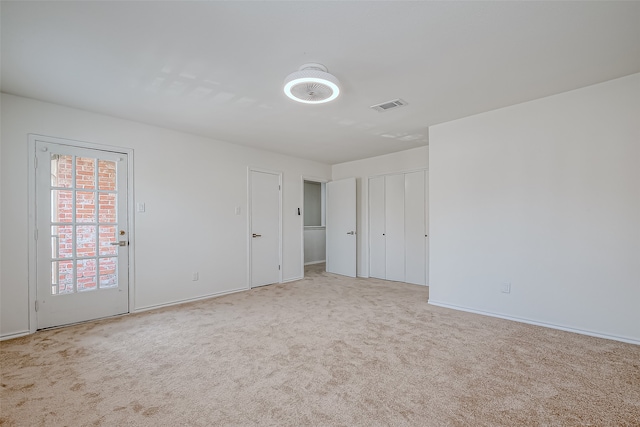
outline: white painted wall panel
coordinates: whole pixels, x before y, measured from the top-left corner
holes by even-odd
[[[309,227],[304,229],[304,260],[305,264],[309,264],[321,262],[324,262],[326,257],[326,236],[324,227]]]
[[[322,226],[322,184],[319,182],[312,182],[304,181],[304,226]]]
[[[640,149],[640,73],[623,78],[435,126],[430,129],[430,302],[479,311],[633,341],[640,344]],[[511,283],[511,294],[501,293],[501,283]]]
[[[303,205],[301,175],[330,179],[330,166],[143,124],[10,95],[2,94],[1,103],[2,122],[1,137],[1,218],[0,335],[5,336],[28,331],[28,258],[27,167],[28,163],[27,134],[32,133],[109,145],[129,147],[134,149],[134,177],[136,201],[146,202],[146,212],[135,214],[135,309],[151,307],[247,287],[247,166],[283,171],[283,281],[302,277],[302,216],[297,216],[297,209]],[[190,274],[199,271],[199,281],[193,282]],[[236,207],[240,208],[240,215],[235,214]]]

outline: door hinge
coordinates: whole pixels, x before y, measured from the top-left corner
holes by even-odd
[[[279,190],[281,190],[281,185],[279,185]]]
[[[37,169],[38,165],[38,158],[36,155],[34,158],[34,168]]]
[[[34,239],[37,240],[38,240],[38,229],[35,229],[34,232]]]
[[[37,299],[35,302],[35,311],[38,312],[39,308],[39,302]]]
[[[281,268],[280,264],[278,267],[279,271]]]

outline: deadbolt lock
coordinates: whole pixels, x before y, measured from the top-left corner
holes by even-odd
[[[119,234],[122,236],[125,235],[125,231],[124,230],[120,230]]]

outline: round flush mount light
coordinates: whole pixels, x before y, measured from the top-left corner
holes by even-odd
[[[303,65],[295,72],[288,75],[285,80],[284,91],[288,97],[298,102],[310,104],[317,104],[329,102],[337,98],[340,92],[338,79],[327,71],[326,67],[320,64],[314,63],[309,63]]]

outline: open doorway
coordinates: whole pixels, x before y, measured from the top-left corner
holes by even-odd
[[[326,215],[325,211],[326,201],[326,183],[322,181],[307,178],[303,178],[303,198],[304,202],[303,215],[303,271],[306,276],[306,270],[311,269],[316,270],[320,268],[324,271],[326,259]]]

